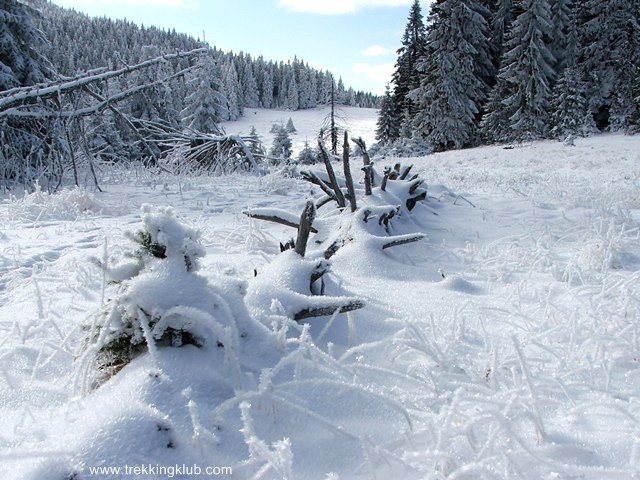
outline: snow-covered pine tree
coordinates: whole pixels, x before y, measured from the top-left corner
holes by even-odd
[[[421,58],[418,68],[422,73],[421,85],[409,93],[409,97],[417,107],[418,111],[413,120],[413,126],[417,133],[424,138],[437,150],[469,146],[475,143],[478,117],[481,107],[487,97],[493,67],[491,49],[488,42],[489,28],[486,19],[490,13],[476,0],[443,0],[433,5],[429,18],[425,53]]]
[[[632,118],[638,110],[637,93],[634,92],[634,87],[637,82],[640,69],[640,1],[632,1],[612,0],[609,12],[611,17],[610,26],[614,29],[612,41],[613,50],[611,56],[616,76],[612,91],[611,106],[611,125],[614,130],[624,131],[629,130]]]
[[[335,93],[336,95],[336,103],[339,104],[344,105],[346,102],[346,92],[344,83],[341,77],[340,76],[337,84]]]
[[[507,41],[506,50],[503,56],[497,82],[492,92],[485,116],[482,123],[483,137],[490,141],[516,141],[530,140],[544,137],[547,133],[548,111],[552,85],[556,75],[554,68],[556,61],[551,52],[549,43],[553,37],[553,30],[549,0],[524,0],[522,4],[523,11],[514,21]]]
[[[551,129],[550,134],[557,138],[562,139],[572,136],[585,136],[596,130],[594,121],[588,107],[582,73],[578,64],[578,57],[580,48],[576,12],[571,15],[565,37],[566,41],[563,53],[562,69],[552,92],[550,125]]]
[[[293,121],[291,117],[289,117],[285,127],[288,133],[296,133],[297,131],[293,123]]]
[[[514,0],[496,0],[494,8],[494,13],[490,24],[491,32],[490,42],[494,47],[494,65],[498,70],[500,66],[500,60],[504,52],[506,38],[512,22],[515,16],[514,11]]]
[[[204,133],[211,133],[218,132],[218,123],[226,119],[226,99],[222,91],[222,85],[219,69],[214,58],[209,54],[200,57],[201,68],[197,70],[188,83],[190,93],[185,100],[186,105],[181,113],[183,125],[191,129]]]
[[[255,126],[252,126],[246,142],[248,145],[249,149],[256,159],[262,158],[266,155],[266,151],[259,136],[258,135]]]
[[[572,22],[573,12],[572,5],[574,0],[556,0],[551,3],[551,19],[553,27],[553,36],[550,45],[550,50],[556,60],[556,70],[559,74],[564,68],[565,60],[569,53],[568,48],[569,36]]]
[[[632,93],[635,105],[635,106],[631,111],[629,115],[629,120],[627,129],[627,133],[632,134],[636,134],[640,133],[640,66],[636,66],[636,75],[632,85]]]
[[[286,93],[284,107],[285,108],[293,111],[298,110],[299,106],[299,93],[298,86],[294,70],[291,67],[286,70],[286,75],[284,81],[285,89]]]
[[[307,141],[305,141],[303,148],[299,153],[296,159],[298,164],[304,165],[308,165],[315,164],[318,159],[318,153],[316,149],[311,147]]]
[[[291,149],[292,143],[286,128],[281,125],[276,129],[272,146],[270,150],[270,155],[276,158],[278,158],[284,161],[290,158],[292,153]]]
[[[223,67],[223,77],[224,91],[227,102],[227,116],[226,120],[236,120],[242,116],[243,110],[240,97],[241,87],[235,64],[235,63],[231,57],[227,58]]]
[[[129,105],[131,115],[137,119],[155,122],[164,121],[168,120],[165,98],[164,85],[157,85],[143,89],[132,96]],[[133,73],[133,83],[140,86],[145,86],[150,85],[163,76],[167,77],[166,72],[160,72],[163,67],[157,66],[153,66]],[[151,59],[160,56],[159,48],[155,45],[146,45],[141,48],[141,57],[145,60]]]
[[[630,87],[633,83],[636,68],[640,63],[638,56],[638,20],[640,16],[640,2],[621,0],[586,0],[577,4],[579,14],[581,39],[581,48],[580,67],[585,74],[586,96],[589,101],[589,108],[595,118],[599,129],[625,129],[629,115],[636,105]]]
[[[420,1],[414,0],[402,38],[402,46],[397,51],[398,57],[392,79],[394,86],[392,98],[395,106],[395,118],[401,119],[406,116],[411,119],[414,113],[414,106],[408,97],[408,93],[420,86],[421,75],[417,68],[418,63],[424,54],[426,43],[426,33]]]
[[[399,138],[399,122],[395,115],[397,113],[391,96],[389,83],[387,84],[385,90],[385,94],[382,101],[377,121],[376,138],[381,145],[386,145]]]
[[[254,62],[252,62],[251,58],[248,54],[243,58],[242,65],[242,74],[240,79],[242,84],[244,103],[245,107],[255,108],[260,106],[260,103],[258,87],[254,71]]]
[[[1,0],[0,5],[0,91],[22,86],[32,85],[43,81],[53,75],[53,70],[47,59],[41,54],[41,50],[46,41],[44,34],[36,28],[32,17],[38,14],[36,10],[17,0]]]

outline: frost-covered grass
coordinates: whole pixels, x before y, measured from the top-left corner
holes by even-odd
[[[2,479],[125,478],[117,475],[89,475],[92,466],[185,465],[233,467],[233,478],[347,479],[360,478],[566,479],[637,478],[640,465],[640,344],[638,326],[640,315],[640,137],[604,136],[577,140],[575,148],[549,141],[508,149],[488,147],[403,160],[427,181],[429,200],[395,222],[393,234],[425,233],[423,241],[381,251],[374,236],[382,233],[354,224],[352,239],[331,258],[325,294],[362,298],[367,306],[354,312],[293,323],[281,314],[301,300],[308,264],[277,248],[296,233],[292,228],[248,218],[242,212],[253,207],[301,213],[310,184],[274,173],[265,177],[185,178],[115,175],[103,184],[105,192],[65,191],[52,196],[39,192],[0,203],[0,469]],[[131,245],[125,232],[141,228],[140,205],[172,206],[176,218],[199,233],[198,289],[209,283],[225,315],[208,312],[220,324],[210,343],[157,349],[139,356],[99,388],[86,391],[88,372],[81,361],[89,325],[119,292],[92,260],[122,256]],[[158,301],[166,310],[195,292],[178,295],[179,288],[197,280],[173,276],[175,283]],[[317,211],[322,227],[349,222],[328,205]],[[373,159],[377,169],[398,159]],[[158,281],[156,266],[142,280]],[[312,236],[308,257],[315,258]],[[138,285],[149,299],[155,293]],[[205,304],[203,297],[183,302]]]

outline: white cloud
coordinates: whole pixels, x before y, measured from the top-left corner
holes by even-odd
[[[403,6],[412,4],[412,0],[278,0],[277,5],[292,11],[328,15],[335,15],[351,13],[355,12],[364,8],[373,7],[392,6]]]
[[[374,45],[365,49],[360,52],[363,56],[370,57],[383,56],[394,52],[392,50],[378,45]]]
[[[97,6],[95,5],[111,6],[115,5],[122,6],[153,6],[164,7],[185,8],[196,9],[199,5],[199,0],[54,0],[54,3],[68,7],[74,7],[88,5]]]
[[[377,83],[381,86],[371,93],[381,94],[384,93],[385,84],[392,82],[391,81],[395,68],[394,63],[376,64],[355,63],[352,67],[352,71],[357,74],[362,75],[368,79]]]

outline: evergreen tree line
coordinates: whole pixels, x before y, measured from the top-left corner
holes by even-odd
[[[379,99],[374,95],[345,88],[341,78],[336,82],[331,73],[310,68],[308,64],[296,58],[288,62],[275,62],[243,53],[223,52],[198,39],[177,32],[136,25],[127,21],[96,18],[54,5],[47,0],[0,0],[0,186],[32,185],[34,180],[53,182],[53,189],[71,172],[77,185],[80,175],[80,164],[93,168],[93,158],[105,161],[141,160],[154,162],[162,157],[167,145],[142,129],[154,124],[172,132],[220,133],[219,122],[238,119],[247,107],[298,110],[333,102],[362,107],[375,107]],[[19,102],[21,88],[68,81],[75,85],[76,79],[119,71],[124,73],[69,90],[55,98],[48,94],[45,102],[38,97]]]
[[[27,0],[42,13],[36,16],[35,26],[43,32],[48,41],[43,46],[42,55],[47,58],[59,74],[70,76],[82,71],[105,66],[116,68],[124,64],[134,64],[145,58],[145,48],[152,45],[160,54],[178,51],[186,51],[205,46],[206,42],[172,30],[168,31],[154,27],[139,26],[126,20],[113,20],[106,18],[93,18],[76,11],[59,7],[45,0]],[[303,61],[296,58],[289,62],[266,60],[261,56],[255,57],[245,53],[224,52],[211,46],[211,56],[217,67],[210,69],[210,83],[219,85],[224,98],[219,99],[219,120],[234,120],[241,116],[245,107],[256,107],[294,110],[311,108],[327,103],[334,77],[330,72],[315,70]],[[376,107],[379,101],[377,96],[345,86],[339,78],[335,85],[337,103],[362,107]],[[178,112],[183,106],[181,101],[194,91],[188,86],[173,84],[172,100]]]
[[[388,87],[381,104],[377,134],[380,143],[389,145],[412,139],[424,140],[435,150],[455,149],[496,142],[516,142],[590,134],[600,130],[634,133],[640,129],[640,0],[435,0],[425,23],[419,0],[415,0],[411,8],[394,72],[392,87]]]

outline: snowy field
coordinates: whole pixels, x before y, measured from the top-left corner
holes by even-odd
[[[289,135],[292,142],[293,155],[294,159],[307,141],[311,147],[316,147],[318,133],[323,123],[327,123],[331,111],[326,107],[318,107],[313,109],[302,110],[293,112],[269,109],[245,108],[244,115],[239,120],[221,124],[228,133],[236,133],[247,135],[251,132],[251,128],[255,127],[257,135],[268,149],[272,147],[274,134],[270,132],[273,124],[286,126],[290,117],[292,119],[296,132]],[[346,128],[352,137],[362,137],[368,147],[375,142],[375,133],[378,110],[338,105],[335,111],[336,124],[341,128]]]
[[[5,197],[0,212],[0,478],[46,480],[116,478],[196,478],[200,467],[203,478],[276,479],[640,479],[640,137],[602,135],[567,146],[554,141],[509,147],[487,147],[408,159],[373,159],[378,169],[401,160],[427,181],[429,199],[395,220],[391,234],[425,233],[423,241],[380,250],[379,232],[365,231],[361,222],[327,204],[318,210],[317,226],[352,228],[349,240],[331,259],[325,294],[361,299],[367,306],[349,313],[292,322],[282,313],[301,299],[298,274],[309,266],[278,247],[296,233],[292,228],[245,217],[245,209],[282,209],[299,216],[311,189],[308,183],[273,172],[264,177],[233,176],[222,178],[159,177],[136,169],[102,174],[103,193],[79,190]],[[188,306],[202,303],[197,287],[218,299],[211,313],[192,307],[194,317],[220,326],[219,340],[197,347],[158,348],[140,356],[97,389],[90,388],[95,375],[87,361],[87,331],[118,293],[94,259],[117,259],[134,246],[125,233],[140,230],[142,205],[171,206],[180,222],[199,231],[204,254],[196,273],[199,283],[167,276],[164,291],[136,286],[152,303],[177,298]],[[291,116],[301,139],[312,138],[326,111],[319,110],[306,112],[279,112],[284,122]],[[255,125],[267,145],[272,114],[260,110],[237,124],[225,124],[228,133]],[[376,111],[369,110],[369,117],[352,120],[371,138]],[[318,259],[312,237],[306,259]],[[158,269],[150,284],[163,277]]]

